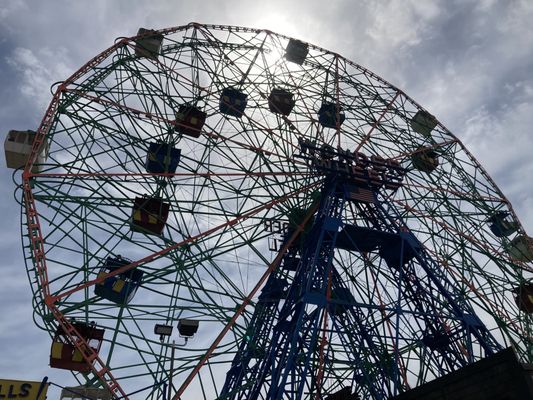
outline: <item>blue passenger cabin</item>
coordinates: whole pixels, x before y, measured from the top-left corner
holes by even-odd
[[[345,115],[340,106],[337,109],[337,105],[335,103],[327,102],[323,102],[318,112],[318,116],[319,122],[323,127],[336,129],[336,128],[341,126],[345,119]],[[338,112],[338,118],[337,115],[337,110]]]
[[[111,277],[106,278],[105,280],[95,285],[95,294],[113,302],[117,304],[128,304],[134,296],[136,292],[141,285],[144,272],[138,268],[134,268]],[[98,278],[104,277],[108,274],[132,262],[130,260],[123,258],[120,255],[116,257],[108,257],[104,265],[98,274]]]
[[[132,231],[141,232],[148,234],[160,235],[162,232],[169,214],[170,204],[163,202],[161,198],[141,197],[135,197],[132,213],[131,227]]]
[[[293,62],[301,66],[305,60],[307,56],[309,51],[308,44],[294,39],[290,39],[286,48],[285,57],[287,61]]]
[[[149,144],[149,148],[145,164],[146,171],[150,173],[162,174],[165,173],[175,173],[180,159],[181,150],[177,149],[166,143],[159,143],[153,142]]]
[[[488,219],[488,222],[490,222],[490,229],[494,235],[501,238],[506,237],[510,235],[518,230],[518,223],[509,219],[509,213],[502,211],[497,212]]]
[[[437,124],[437,119],[432,115],[426,111],[420,109],[411,120],[410,123],[412,130],[426,137],[431,137],[431,133]]]
[[[141,57],[157,60],[161,50],[163,39],[163,35],[154,30],[140,28],[137,33],[137,37],[135,40],[135,52],[136,56]]]
[[[221,94],[219,106],[219,111],[224,114],[240,118],[243,116],[247,103],[247,95],[239,90],[232,88],[224,88]]]
[[[82,354],[78,349],[71,341],[69,337],[60,325],[56,331],[52,343],[50,357],[50,367],[86,373],[91,371],[91,364],[84,359]],[[72,325],[79,334],[81,338],[85,341],[94,352],[99,353],[104,335],[104,329],[98,329],[94,323],[89,324],[81,322],[72,322]]]
[[[269,95],[268,100],[269,110],[274,113],[281,114],[286,116],[290,115],[291,112],[295,105],[295,101],[292,93],[283,89],[274,88]]]
[[[176,121],[175,130],[180,133],[186,135],[197,138],[200,136],[203,126],[206,120],[207,114],[203,111],[198,108],[191,105],[180,105],[178,112],[176,116]]]
[[[425,147],[419,147],[411,156],[412,165],[416,169],[429,174],[436,169],[439,164],[438,153],[431,148]]]
[[[413,259],[417,253],[421,251],[423,246],[410,231],[404,231],[393,237],[391,236],[384,240],[380,247],[379,252],[380,255],[384,260],[389,268],[399,269]]]

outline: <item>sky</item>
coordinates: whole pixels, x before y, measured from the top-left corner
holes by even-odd
[[[36,129],[51,98],[50,85],[68,77],[96,54],[113,44],[117,37],[134,35],[139,27],[164,28],[195,22],[211,24],[225,24],[267,29],[303,40],[335,52],[367,68],[399,88],[433,114],[466,145],[511,202],[526,231],[533,235],[533,97],[533,2],[526,0],[358,1],[350,0],[264,1],[177,1],[103,0],[77,1],[1,0],[0,5],[0,131],[4,136],[11,129]],[[12,170],[6,169],[3,151],[0,162],[1,219],[0,244],[0,378],[39,380],[47,374],[54,381],[70,379],[68,375],[48,368],[50,338],[33,324],[31,308],[31,294],[23,263],[20,233],[20,209],[13,195]],[[51,399],[60,397],[51,390]]]

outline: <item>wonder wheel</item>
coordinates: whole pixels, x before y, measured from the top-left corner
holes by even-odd
[[[156,31],[141,29],[136,37],[120,39],[65,81],[55,85],[53,99],[37,132],[11,132],[8,138],[13,158],[23,157],[22,197],[26,262],[34,297],[36,321],[52,335],[50,366],[72,371],[81,385],[106,389],[116,398],[279,399],[388,398],[511,346],[523,361],[532,362],[531,316],[533,299],[531,242],[505,197],[467,149],[438,120],[400,90],[359,65],[322,48],[264,30],[194,24]]]

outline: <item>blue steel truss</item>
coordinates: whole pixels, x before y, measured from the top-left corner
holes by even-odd
[[[345,177],[331,173],[324,182],[312,229],[301,242],[303,246],[290,248],[280,266],[269,277],[259,297],[254,314],[229,372],[219,399],[336,399],[332,393],[342,391],[347,399],[387,399],[409,388],[402,376],[401,351],[398,347],[385,353],[383,346],[383,333],[364,311],[379,308],[392,321],[405,313],[412,313],[419,322],[411,331],[396,330],[393,334],[396,342],[410,342],[419,349],[419,362],[429,364],[434,374],[441,376],[474,361],[474,354],[490,355],[501,348],[463,296],[404,223],[395,208],[373,188],[373,202],[351,201]],[[398,303],[383,310],[383,305],[359,303],[352,294],[349,285],[350,268],[333,263],[336,250],[361,252],[376,249],[379,244],[380,255],[397,279]],[[348,203],[364,218],[365,226],[346,220]],[[297,259],[295,271],[283,267],[294,264]],[[443,319],[452,322],[443,330]]]

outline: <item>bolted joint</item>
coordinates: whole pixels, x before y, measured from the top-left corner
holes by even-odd
[[[57,298],[56,296],[48,295],[44,297],[44,303],[45,303],[47,307],[51,308],[55,307],[56,301],[57,303]]]
[[[23,170],[22,175],[23,184],[29,183],[33,177],[33,174],[31,170],[31,166],[30,168],[26,169]]]

